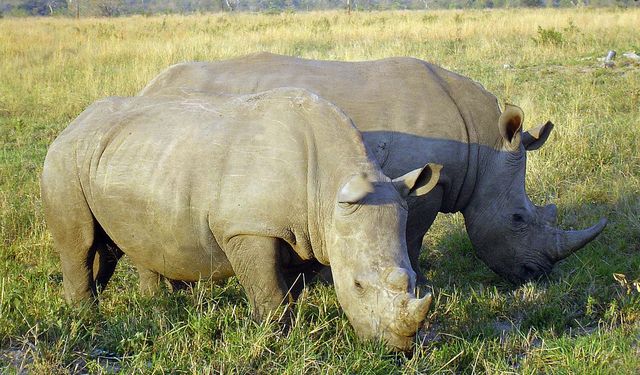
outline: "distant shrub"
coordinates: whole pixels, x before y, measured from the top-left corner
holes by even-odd
[[[580,34],[580,29],[574,24],[573,20],[569,19],[568,25],[560,30],[558,30],[551,28],[546,29],[538,25],[537,36],[532,39],[536,45],[548,45],[561,46],[573,42],[577,35]]]
[[[331,24],[328,18],[324,17],[322,17],[312,22],[312,29],[317,32],[324,32],[330,29],[331,28]]]
[[[422,21],[425,23],[430,23],[436,21],[438,18],[438,16],[433,14],[427,14],[422,17]]]
[[[521,0],[521,2],[522,6],[529,7],[544,7],[545,3],[545,1],[543,0]]]
[[[102,1],[95,1],[95,5],[98,15],[105,17],[113,17],[118,16],[122,13],[123,9],[123,5],[118,1],[104,0]]]
[[[282,11],[279,9],[274,7],[270,7],[272,8],[269,8],[264,11],[263,10],[263,14],[268,15],[280,15]]]
[[[558,31],[553,28],[545,29],[538,25],[537,37],[532,40],[538,45],[549,45],[560,46],[564,44],[565,42],[562,32]]]

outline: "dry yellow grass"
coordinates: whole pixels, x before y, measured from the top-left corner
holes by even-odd
[[[80,107],[103,95],[132,95],[158,72],[172,63],[193,60],[215,60],[265,50],[273,52],[315,58],[346,60],[360,60],[407,55],[429,60],[455,70],[472,71],[474,67],[498,70],[505,64],[516,66],[545,65],[572,62],[575,58],[601,56],[610,48],[631,49],[638,44],[637,27],[640,23],[640,10],[619,11],[614,9],[550,10],[526,10],[519,10],[354,13],[350,16],[339,12],[271,15],[241,14],[220,14],[193,16],[137,17],[113,19],[5,19],[0,22],[0,45],[3,61],[1,74],[15,89],[28,92],[39,106],[55,112],[65,109],[60,103],[81,103]],[[538,36],[538,27],[562,31],[569,48],[557,48],[553,44],[540,46],[531,41]],[[12,98],[12,93],[3,93],[6,100]],[[21,107],[17,102],[8,107]],[[507,88],[507,95],[511,95],[511,88]]]
[[[382,12],[362,13],[321,12],[276,15],[242,14],[180,15],[107,19],[0,19],[0,373],[10,363],[8,352],[31,359],[30,370],[43,373],[71,371],[77,364],[97,373],[105,368],[94,353],[96,348],[113,352],[122,371],[206,372],[357,373],[391,373],[396,372],[637,373],[640,368],[640,294],[624,292],[610,274],[625,273],[630,280],[640,278],[640,65],[619,55],[626,51],[640,52],[640,9],[582,9],[567,10],[529,9],[481,11]],[[502,100],[521,105],[526,112],[526,127],[550,119],[558,126],[547,145],[529,158],[527,189],[535,203],[558,203],[561,225],[579,227],[606,215],[611,223],[598,240],[557,268],[546,283],[532,283],[516,289],[500,280],[474,257],[459,215],[440,218],[427,237],[424,262],[437,293],[437,303],[431,315],[431,334],[438,338],[409,358],[386,354],[381,345],[357,342],[330,288],[315,288],[298,306],[299,321],[287,336],[274,325],[252,325],[240,287],[233,281],[224,287],[201,285],[194,292],[143,299],[135,291],[135,272],[123,263],[102,300],[100,315],[87,317],[63,306],[60,269],[42,218],[37,180],[48,143],[86,106],[102,96],[133,96],[155,75],[172,64],[183,61],[221,59],[261,51],[325,59],[362,60],[396,56],[412,56],[434,62],[479,81]],[[598,61],[610,48],[619,51],[616,67],[605,70]]]

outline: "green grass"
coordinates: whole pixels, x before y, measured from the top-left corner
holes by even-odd
[[[138,17],[111,19],[0,19],[0,312],[0,372],[65,373],[71,372],[242,373],[520,373],[631,374],[640,372],[640,293],[624,289],[611,274],[624,273],[630,281],[640,278],[640,65],[620,56],[624,51],[640,51],[640,10],[586,9],[568,10],[528,10],[353,13],[351,17],[337,12],[271,15],[258,14]],[[264,50],[313,58],[356,60],[408,55],[432,61],[479,81],[502,101],[518,104],[525,110],[527,128],[550,118],[557,126],[546,146],[529,156],[527,190],[535,204],[557,203],[562,227],[585,227],[604,215],[610,219],[606,231],[585,249],[558,265],[548,279],[515,288],[497,277],[474,256],[461,215],[440,216],[426,238],[422,262],[434,287],[436,299],[422,345],[410,356],[386,352],[382,344],[357,340],[338,304],[331,286],[310,286],[295,308],[295,322],[287,333],[276,322],[257,324],[251,321],[247,301],[235,278],[223,285],[199,284],[192,290],[146,298],[137,293],[137,275],[125,258],[101,299],[100,312],[70,308],[63,303],[60,265],[42,216],[38,180],[47,146],[57,134],[91,102],[106,95],[133,95],[166,66],[180,61],[220,59]],[[597,59],[611,49],[618,51],[617,66],[603,69]]]

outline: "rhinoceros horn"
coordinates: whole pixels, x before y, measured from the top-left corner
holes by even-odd
[[[414,317],[416,323],[420,323],[425,319],[431,304],[432,300],[432,295],[428,292],[427,295],[423,297],[410,300],[408,305],[409,315]]]
[[[595,238],[605,227],[607,223],[606,219],[602,218],[598,223],[591,227],[583,230],[571,230],[567,231],[557,230],[555,237],[556,239],[556,250],[554,254],[550,254],[552,258],[556,261],[562,260],[584,246]]]
[[[410,298],[408,293],[397,301],[401,304],[406,304],[405,316],[393,325],[393,330],[398,334],[405,336],[410,336],[415,335],[416,331],[419,326],[425,319],[431,303],[432,297],[430,293],[422,298]]]
[[[407,305],[408,312],[408,316],[413,318],[415,323],[419,323],[424,320],[429,309],[432,299],[432,295],[428,292],[427,295],[422,298],[410,298]],[[387,275],[386,280],[389,286],[399,292],[406,292],[409,287],[410,277],[409,273],[405,268],[393,267],[386,270]]]

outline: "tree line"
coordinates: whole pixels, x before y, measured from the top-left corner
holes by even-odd
[[[158,14],[208,12],[237,12],[241,11],[260,12],[304,11],[349,8],[356,11],[361,10],[443,9],[485,8],[526,7],[566,7],[589,6],[612,6],[625,7],[640,6],[640,1],[636,0],[0,0],[0,15],[25,16],[99,16],[108,17],[137,14]]]

